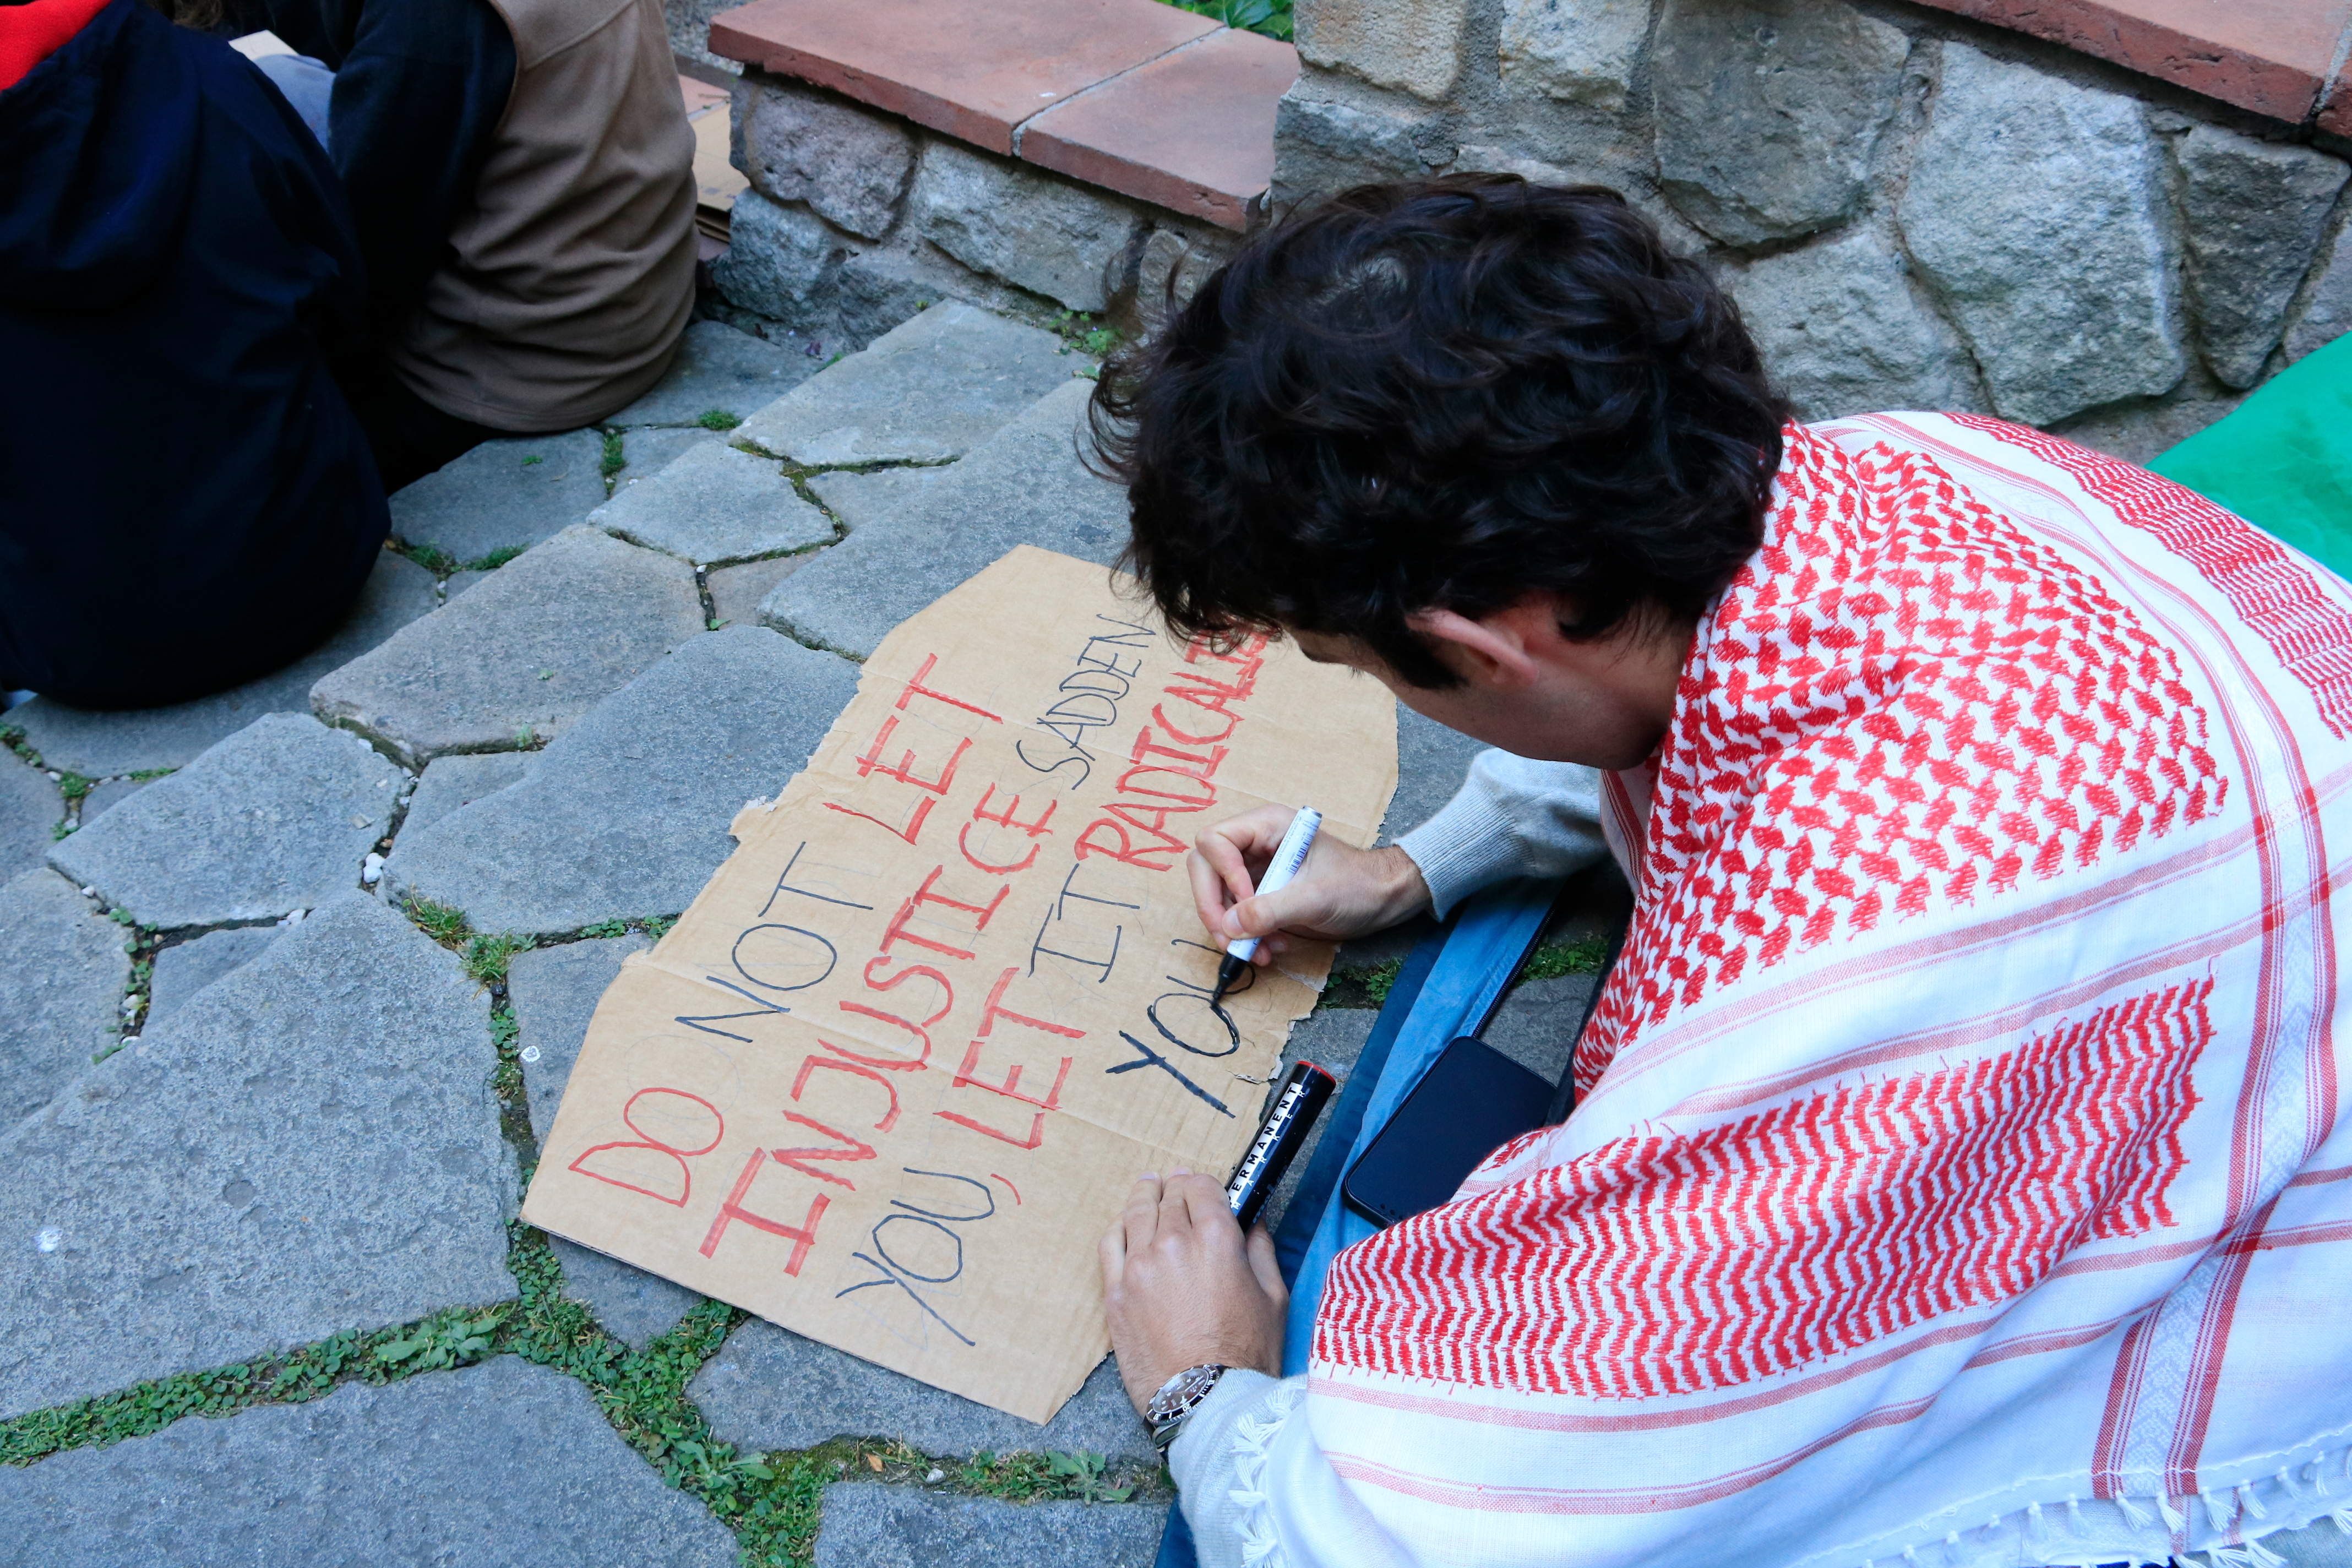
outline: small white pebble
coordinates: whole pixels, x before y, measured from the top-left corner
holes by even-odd
[[[61,1245],[63,1237],[60,1228],[51,1226],[40,1230],[36,1237],[36,1244],[38,1250],[44,1253],[55,1252]]]
[[[936,1484],[944,1479],[944,1470],[935,1468],[929,1471],[925,1479],[927,1484]]]
[[[541,1059],[541,1050],[535,1046],[523,1047],[519,1054],[520,1060],[526,1064],[533,1064]]]
[[[373,886],[381,879],[384,862],[381,853],[370,852],[363,861],[362,879],[364,885]]]
[[[79,889],[80,895],[87,897],[95,897],[95,888],[90,886],[84,886]]]
[[[61,773],[57,771],[47,771],[47,777],[54,781],[61,781]]]

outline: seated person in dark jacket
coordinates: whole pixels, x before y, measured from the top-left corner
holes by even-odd
[[[364,435],[334,377],[333,363],[362,346],[362,283],[357,238],[334,172],[282,97],[221,40],[173,26],[133,0],[0,0],[0,689],[31,689],[74,704],[116,707],[165,703],[235,685],[289,661],[333,628],[371,572],[388,528],[385,503]]]
[[[666,369],[694,304],[693,148],[658,0],[233,0],[233,27],[270,32],[334,73],[328,105],[329,151],[351,196],[369,278],[368,321],[382,359],[352,390],[389,489],[396,489],[490,436],[568,430],[608,416],[648,389]]]

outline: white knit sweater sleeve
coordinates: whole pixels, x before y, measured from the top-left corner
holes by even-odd
[[[1565,877],[1599,861],[1609,853],[1600,826],[1600,774],[1579,764],[1531,761],[1495,749],[1478,754],[1461,790],[1438,814],[1398,840],[1428,883],[1437,917],[1444,918],[1461,899],[1488,884],[1521,877]]]

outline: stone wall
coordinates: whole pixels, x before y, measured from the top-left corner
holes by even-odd
[[[752,184],[732,208],[733,243],[712,272],[726,302],[772,338],[792,331],[819,343],[823,353],[860,348],[931,300],[954,297],[1038,321],[1066,310],[1133,324],[1137,300],[1159,298],[1172,272],[1181,282],[1202,275],[1231,251],[1236,234],[964,142],[803,81],[746,70],[733,89],[733,162]]]
[[[2238,110],[2039,41],[1886,0],[1297,0],[1302,75],[1280,106],[1274,195],[1276,209],[1351,184],[1447,171],[1494,170],[1618,187],[1686,252],[1704,254],[1734,292],[1776,372],[1808,418],[1904,405],[1992,411],[2143,460],[2228,411],[2252,386],[2352,325],[2347,142]]]

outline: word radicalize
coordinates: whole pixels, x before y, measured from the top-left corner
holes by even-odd
[[[1094,1250],[1138,1172],[1184,1166],[1223,1175],[1248,1146],[1289,1025],[1313,1005],[1330,952],[1308,944],[1220,1005],[1211,1001],[1219,953],[1198,924],[1182,861],[1198,830],[1255,805],[1315,804],[1343,841],[1370,842],[1395,782],[1394,709],[1381,688],[1261,638],[1230,648],[1178,643],[1104,569],[1024,546],[897,629],[865,668],[857,694],[802,774],[734,820],[739,847],[655,951],[632,958],[598,1005],[523,1207],[530,1222],[921,1380],[1042,1423],[1067,1399],[1108,1348]]]

